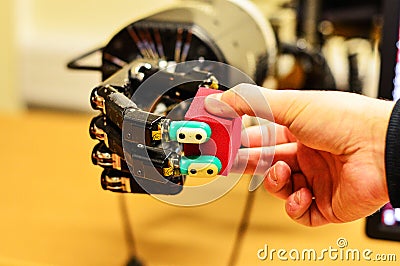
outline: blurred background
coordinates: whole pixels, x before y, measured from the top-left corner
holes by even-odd
[[[3,40],[0,44],[0,148],[1,183],[0,190],[0,265],[125,265],[134,252],[147,265],[228,265],[247,196],[248,178],[243,178],[235,188],[219,200],[203,206],[186,208],[167,205],[147,195],[121,195],[102,190],[99,181],[101,170],[93,166],[90,157],[94,142],[89,138],[88,125],[95,112],[91,110],[89,99],[90,91],[102,80],[99,73],[67,70],[66,64],[73,58],[87,51],[104,45],[125,25],[176,4],[179,0],[121,0],[117,1],[35,0],[3,0],[0,9],[0,33]],[[262,83],[271,88],[314,89],[318,88],[350,91],[376,97],[378,88],[380,56],[378,50],[382,22],[380,1],[254,0],[254,4],[273,29],[277,43],[276,72]],[[321,249],[336,245],[337,238],[345,237],[352,248],[371,249],[377,253],[397,253],[400,243],[369,239],[365,236],[363,220],[341,225],[330,225],[319,228],[306,228],[291,221],[284,212],[284,203],[271,197],[262,188],[257,190],[246,234],[241,240],[241,247],[237,252],[237,265],[261,265],[267,263],[257,259],[257,251],[266,244],[273,248],[297,249],[308,248]],[[128,216],[121,215],[121,207],[127,205]],[[361,262],[340,261],[344,264],[365,265]],[[276,264],[295,264],[276,260]],[[310,265],[310,262],[296,262],[301,265]],[[328,266],[336,262],[323,262]]]

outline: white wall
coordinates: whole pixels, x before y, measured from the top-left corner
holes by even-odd
[[[18,61],[17,71],[18,75],[17,86],[21,89],[24,100],[31,104],[37,105],[80,110],[90,110],[88,98],[91,90],[100,80],[100,74],[93,72],[67,70],[65,66],[70,59],[98,46],[105,44],[114,33],[127,24],[138,18],[163,7],[173,2],[173,0],[148,0],[144,1],[130,0],[107,1],[103,0],[86,0],[82,1],[72,0],[16,0],[17,43]]]
[[[16,52],[15,47],[14,22],[15,20],[13,4],[12,0],[3,0],[0,10],[0,36],[2,36],[2,40],[0,44],[0,111],[13,112],[19,110],[23,107],[22,100],[16,87],[15,81],[16,75]]]

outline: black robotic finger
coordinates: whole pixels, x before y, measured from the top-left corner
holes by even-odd
[[[136,181],[129,173],[120,171],[113,169],[104,169],[101,175],[101,185],[104,190],[109,190],[113,192],[132,193],[139,193],[143,194],[147,192],[136,182]]]
[[[102,172],[101,179],[101,185],[104,190],[109,190],[115,192],[133,193],[150,194],[156,194],[173,195],[177,194],[181,191],[183,187],[183,183],[174,183],[170,182],[162,183],[156,182],[152,180],[147,179],[138,177],[132,177],[129,173],[120,171],[113,169],[106,169]]]
[[[184,180],[180,172],[180,156],[176,152],[164,150],[162,148],[146,147],[140,144],[128,148],[129,152],[125,152],[125,159],[133,175],[160,183],[165,183],[168,181],[175,183],[182,183]]]
[[[114,153],[123,158],[124,156],[123,147],[122,143],[121,130],[114,125],[104,116],[100,115],[101,116],[94,117],[91,122],[89,132],[91,137],[98,140],[103,141],[110,150]]]
[[[110,86],[101,86],[94,89],[91,96],[91,103],[94,109],[101,110],[107,119],[103,122],[110,126],[115,125],[116,129],[112,132],[116,137],[119,134],[114,132],[120,132],[124,126],[123,132],[126,132],[123,137],[126,142],[141,143],[147,146],[158,146],[161,142],[162,134],[161,130],[164,117],[157,115],[138,109],[134,103],[122,93]],[[91,128],[92,134],[96,134],[96,130],[101,127],[102,121],[91,122]]]
[[[102,85],[93,89],[90,97],[90,101],[93,109],[102,111],[102,113],[108,117],[114,124],[120,128],[122,127],[124,116],[125,111],[132,108],[137,110],[136,104],[134,103],[127,97],[122,93],[121,93],[114,87],[110,85]]]
[[[104,142],[99,142],[93,149],[91,158],[94,165],[98,165],[104,168],[111,168],[119,170],[126,172],[129,172],[129,168],[125,160],[118,155],[114,153],[106,146]]]
[[[100,115],[93,118],[92,119],[90,123],[89,130],[90,137],[93,139],[96,139],[101,141],[105,139],[105,132],[106,118],[104,115]]]
[[[124,118],[123,133],[123,140],[126,143],[138,143],[143,144],[150,147],[157,147],[161,143],[162,137],[162,130],[164,122],[167,122],[164,117],[150,113],[137,109],[133,109],[126,110]]]
[[[97,165],[107,169],[112,169],[127,173],[132,173],[139,178],[141,178],[162,184],[170,182],[183,185],[184,177],[181,175],[179,165],[180,157],[176,152],[166,151],[160,148],[145,147],[142,145],[133,146],[128,148],[129,152],[125,152],[126,160],[115,153],[107,147],[105,143],[101,140],[94,148],[92,152],[92,161],[94,165]]]

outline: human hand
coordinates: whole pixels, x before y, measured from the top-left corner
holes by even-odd
[[[274,195],[286,201],[286,211],[293,220],[308,226],[317,226],[329,223],[338,223],[352,221],[370,215],[389,201],[386,183],[384,158],[386,133],[390,116],[394,103],[349,93],[328,91],[309,91],[271,90],[248,84],[241,84],[223,93],[210,96],[206,99],[206,110],[213,114],[224,117],[240,116],[245,114],[271,120],[277,124],[275,128],[276,143],[273,165],[270,169],[262,169],[266,172],[264,184],[267,190]],[[263,140],[268,139],[260,128],[249,128],[247,132],[249,137],[245,144],[250,148],[240,150],[235,169],[240,168],[247,173],[253,173],[261,162],[271,155]],[[271,112],[265,103],[269,104]]]

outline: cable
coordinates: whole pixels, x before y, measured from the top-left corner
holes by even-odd
[[[80,61],[91,56],[96,53],[100,53],[103,51],[103,47],[99,48],[96,48],[77,57],[73,59],[69,62],[67,64],[67,68],[72,69],[81,70],[100,71],[102,70],[102,65],[97,65],[99,66],[93,65],[82,65],[81,66]]]
[[[247,231],[252,210],[254,205],[255,195],[255,191],[252,192],[248,191],[245,204],[239,226],[235,237],[234,244],[229,257],[228,266],[233,266],[237,265],[237,259],[238,261],[240,250],[241,252],[242,241]],[[138,260],[137,255],[136,242],[135,244],[133,229],[131,225],[128,211],[127,206],[125,199],[125,195],[121,194],[119,198],[119,203],[125,238],[128,247],[129,257],[130,258],[126,266],[142,266],[143,264]]]
[[[245,205],[241,219],[236,235],[234,242],[234,245],[231,251],[231,254],[227,265],[229,266],[233,266],[237,265],[237,262],[241,248],[244,236],[248,229],[251,212],[254,205],[255,193],[255,191],[248,191],[248,192]]]
[[[252,192],[248,191],[244,208],[243,212],[237,232],[235,238],[234,243],[229,260],[227,266],[233,266],[237,265],[237,262],[241,248],[242,240],[244,236],[247,231],[251,214],[254,204],[255,195],[255,191]],[[119,202],[124,232],[130,258],[126,266],[142,266],[143,264],[138,260],[137,256],[136,243],[135,244],[133,229],[131,225],[126,202],[124,194],[119,197]]]
[[[137,255],[136,242],[135,244],[133,229],[131,225],[127,206],[125,198],[125,194],[121,194],[119,197],[119,204],[123,226],[124,234],[128,249],[129,260],[127,264],[127,266],[141,266],[144,264],[138,260]]]

